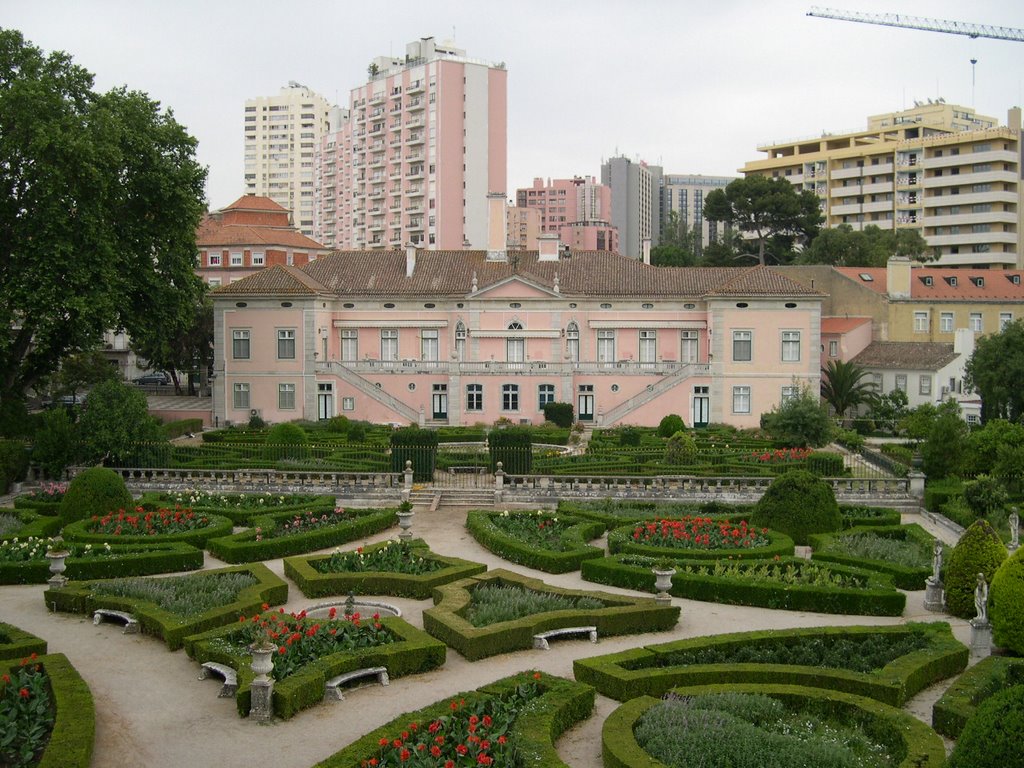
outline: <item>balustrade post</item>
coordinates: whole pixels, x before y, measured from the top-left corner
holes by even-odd
[[[411,494],[413,486],[413,477],[414,475],[411,460],[406,460],[404,475],[404,480],[402,492],[402,501],[406,502],[410,501]]]
[[[503,462],[499,461],[496,464],[496,470],[494,474],[495,479],[494,498],[495,505],[502,503],[504,479],[505,474],[503,470]]]

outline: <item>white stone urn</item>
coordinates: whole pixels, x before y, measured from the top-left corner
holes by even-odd
[[[59,550],[49,550],[44,554],[50,560],[49,570],[52,575],[48,582],[52,588],[61,588],[66,585],[67,580],[63,575],[66,569],[65,559],[71,554],[66,550],[61,549]]]
[[[672,577],[676,574],[676,569],[670,566],[666,567],[660,565],[656,565],[651,569],[656,578],[655,586],[658,591],[656,598],[659,603],[669,602],[671,599],[669,592],[672,586]]]
[[[406,508],[408,502],[404,502],[397,513],[399,527],[400,527],[399,539],[402,541],[410,541],[413,537],[411,530],[413,518],[415,514],[410,505]]]
[[[254,681],[263,682],[269,682],[269,676],[273,669],[273,655],[277,650],[277,646],[265,639],[252,645],[249,649],[252,655],[251,667],[256,676]]]

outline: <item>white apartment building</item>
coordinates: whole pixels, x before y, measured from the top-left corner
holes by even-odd
[[[247,194],[268,197],[293,213],[294,224],[305,236],[312,236],[314,231],[315,191],[315,156],[322,137],[327,131],[331,107],[324,97],[308,88],[292,81],[275,96],[262,97],[246,100],[244,117],[245,189]]]

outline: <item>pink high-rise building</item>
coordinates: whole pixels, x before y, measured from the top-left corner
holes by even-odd
[[[506,192],[507,156],[507,114],[506,71],[504,65],[467,58],[463,50],[425,38],[408,44],[405,57],[377,57],[369,66],[370,81],[351,90],[348,114],[338,112],[339,125],[322,139],[319,156],[316,237],[332,247],[358,250],[402,247],[408,243],[439,250],[463,249],[465,243],[478,248],[487,245],[488,194]]]
[[[605,250],[618,252],[618,233],[611,223],[611,191],[609,187],[596,182],[594,177],[577,177],[570,179],[548,179],[546,185],[543,178],[535,178],[531,188],[521,188],[517,190],[517,207],[539,210],[540,234],[557,234],[561,242],[576,250]]]

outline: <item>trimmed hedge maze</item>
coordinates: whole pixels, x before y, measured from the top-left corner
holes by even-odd
[[[434,742],[433,724],[440,722],[441,726],[435,729],[456,745],[461,744],[469,716],[479,713],[486,714],[490,721],[492,712],[501,712],[512,718],[507,730],[493,735],[493,741],[504,735],[509,749],[518,760],[513,764],[546,768],[568,768],[555,751],[554,743],[561,734],[590,715],[594,705],[594,690],[588,686],[545,674],[526,672],[502,679],[473,691],[461,692],[420,710],[403,714],[319,763],[313,768],[363,768],[371,760],[384,758],[384,749],[393,749],[394,759],[401,761],[400,749],[406,748],[411,754],[430,749]],[[491,758],[493,762],[481,761],[477,755],[476,762],[482,765],[508,766],[510,757]],[[410,723],[416,723],[418,728],[405,739],[401,734],[409,732]],[[466,750],[467,755],[475,745],[471,744]],[[419,742],[424,744],[423,750],[417,749]]]
[[[759,694],[777,699],[792,713],[808,712],[836,723],[855,723],[877,743],[884,745],[887,753],[893,757],[892,764],[901,768],[940,768],[945,761],[945,749],[941,738],[927,726],[910,715],[890,706],[871,699],[850,694],[791,685],[732,684],[676,688],[671,692],[678,697],[693,697],[713,694],[734,693]],[[618,708],[606,719],[602,729],[603,764],[605,768],[666,768],[665,764],[655,759],[638,744],[633,730],[643,715],[664,702],[650,696],[643,696],[629,701]]]
[[[424,672],[442,666],[446,657],[446,646],[400,618],[380,617],[379,622],[389,642],[320,656],[282,679],[275,681],[272,694],[273,714],[285,720],[323,700],[326,681],[336,676],[362,668],[378,666],[385,666],[391,678]],[[185,643],[186,654],[198,662],[214,661],[233,667],[237,672],[238,687],[236,695],[236,704],[240,716],[248,716],[251,703],[251,684],[254,677],[251,667],[251,655],[232,653],[231,649],[238,644],[232,640],[243,628],[235,624],[188,637]],[[329,624],[328,620],[316,622],[317,626]],[[266,619],[272,615],[264,613]]]
[[[803,558],[787,557],[776,560],[760,560],[678,561],[670,592],[673,596],[715,603],[837,614],[899,616],[905,608],[906,595],[893,587],[890,577],[878,573],[832,563],[810,563]],[[583,562],[582,578],[590,582],[649,592],[656,592],[653,566],[659,561],[655,558],[625,554]],[[810,583],[799,582],[802,574]],[[814,576],[807,578],[806,572],[813,572]],[[842,584],[833,583],[841,578]]]
[[[8,623],[0,622],[0,660],[17,659],[22,659],[34,653],[39,654],[45,654],[47,650],[47,641]]]
[[[618,635],[668,630],[678,622],[680,607],[658,605],[653,599],[631,598],[607,593],[557,588],[503,569],[499,569],[439,587],[434,592],[434,607],[423,612],[423,625],[427,632],[439,639],[471,661],[503,653],[532,648],[534,634],[555,629],[582,626],[596,626],[600,636]],[[533,592],[572,598],[594,598],[604,605],[600,608],[571,608],[538,613],[514,620],[504,621],[476,628],[465,618],[475,589],[482,585],[515,586]]]
[[[560,514],[520,512],[469,511],[466,526],[473,538],[491,552],[512,562],[549,573],[563,573],[576,570],[588,559],[604,557],[603,549],[588,545],[588,541],[602,536],[606,528],[602,523]],[[550,531],[550,535],[542,536],[544,529]]]
[[[63,588],[46,590],[43,595],[46,606],[59,611],[89,614],[99,608],[107,608],[132,613],[139,622],[142,632],[161,638],[171,651],[181,648],[187,636],[235,622],[240,614],[257,612],[263,604],[278,605],[287,601],[288,585],[275,575],[263,563],[203,571],[202,576],[236,573],[250,574],[257,582],[241,590],[234,601],[186,617],[163,609],[148,601],[95,593],[95,586],[109,581],[72,582]]]
[[[66,560],[65,577],[74,580],[88,580],[147,575],[195,570],[202,567],[204,559],[203,551],[185,543],[151,544],[147,546],[124,544],[114,544],[107,547],[76,543],[65,543],[63,547],[73,553]],[[51,576],[48,560],[44,557],[14,562],[0,562],[0,584],[18,584],[45,583]],[[84,555],[84,547],[92,548],[93,554]]]
[[[963,673],[933,706],[932,724],[937,732],[954,739],[958,738],[967,722],[974,714],[980,704],[993,695],[1014,684],[1024,684],[1024,659],[1017,657],[987,656]]]
[[[296,583],[302,593],[308,597],[317,597],[352,594],[367,595],[384,595],[428,600],[436,587],[485,572],[488,568],[483,564],[433,553],[422,540],[409,541],[409,551],[415,556],[436,565],[436,569],[420,574],[403,573],[394,571],[328,571],[327,567],[333,555],[318,555],[286,558],[283,563],[285,575]],[[367,555],[388,547],[398,547],[403,545],[389,542],[364,548]]]
[[[896,587],[907,590],[921,590],[925,588],[925,581],[932,571],[931,562],[934,538],[917,524],[899,526],[859,527],[832,534],[815,534],[808,537],[812,550],[812,560],[844,564],[880,572],[891,576]],[[893,546],[911,550],[915,564],[897,562],[894,558],[879,548],[880,554],[874,557],[848,551],[851,539],[891,540]]]
[[[594,686],[601,693],[622,702],[640,696],[660,696],[676,686],[730,683],[797,684],[869,697],[893,706],[900,706],[910,697],[935,682],[954,676],[966,667],[969,650],[954,638],[947,623],[933,623],[877,627],[838,627],[737,633],[683,640],[628,650],[618,653],[576,660],[573,667],[576,679]],[[860,652],[870,642],[876,653],[887,653],[886,645],[910,649],[871,672],[854,671],[850,654]],[[760,654],[797,658],[797,651],[808,659],[808,664],[740,662],[735,658],[756,658]],[[842,658],[843,667],[822,667],[820,657],[829,653]],[[702,663],[687,660],[701,657],[731,661]]]

